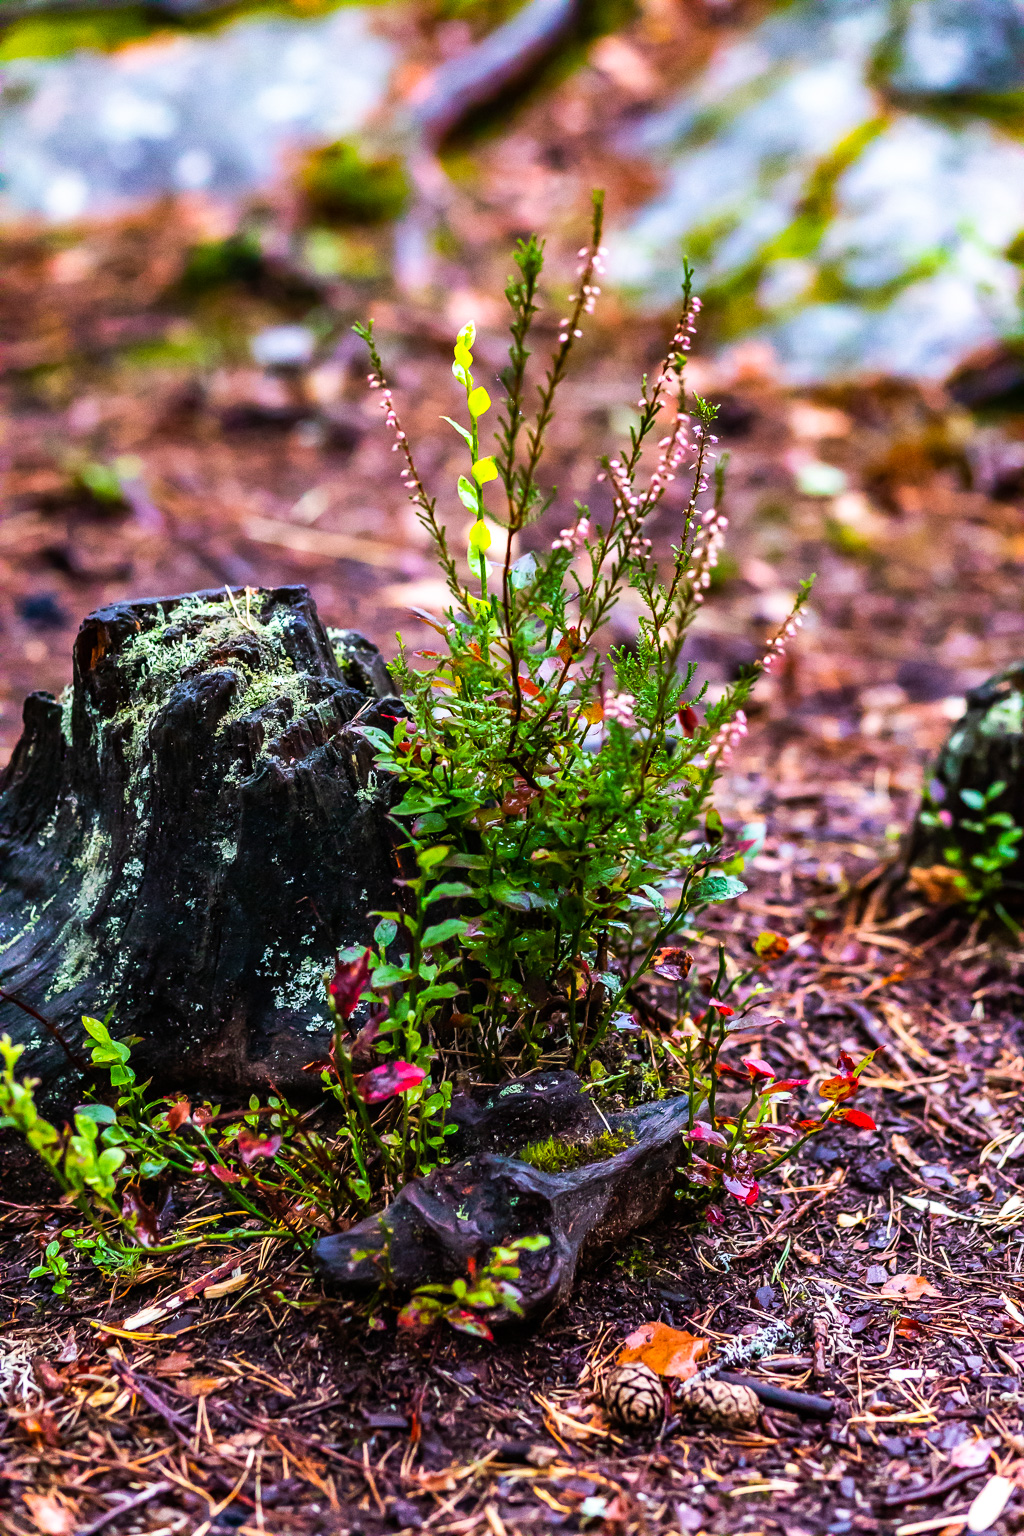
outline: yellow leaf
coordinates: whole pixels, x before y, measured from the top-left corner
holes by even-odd
[[[493,457],[488,456],[475,462],[472,468],[472,474],[478,485],[482,485],[498,478],[498,471]],[[483,391],[474,391],[474,393],[486,393]]]
[[[467,403],[470,414],[476,419],[490,409],[491,401],[485,387],[479,386],[472,390],[468,397]]]
[[[482,551],[490,547],[492,541],[490,529],[482,519],[475,522],[470,530],[469,541],[470,548]]]

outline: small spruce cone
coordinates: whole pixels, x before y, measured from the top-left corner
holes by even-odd
[[[656,1424],[663,1418],[665,1407],[665,1390],[660,1377],[650,1368],[639,1361],[615,1367],[606,1380],[604,1391],[604,1403],[611,1417],[626,1428],[637,1428]]]
[[[719,1429],[742,1429],[756,1427],[760,1410],[758,1398],[752,1389],[712,1379],[695,1379],[684,1382],[677,1395],[677,1402],[681,1412],[690,1414]]]

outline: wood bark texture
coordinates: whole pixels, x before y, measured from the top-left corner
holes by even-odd
[[[137,1036],[132,1065],[161,1084],[224,1091],[300,1086],[304,1064],[323,1054],[329,1038],[323,978],[338,949],[368,940],[375,908],[395,906],[386,785],[375,784],[370,750],[358,727],[402,711],[377,648],[352,632],[326,632],[305,587],[195,593],[107,607],[87,616],[75,641],[73,683],[61,701],[37,692],[24,703],[24,732],[0,781],[0,990],[0,1029],[28,1047],[21,1064],[43,1083],[47,1102],[72,1101],[82,1085],[77,1063],[89,1055],[80,1016],[111,1013],[116,1038]]]

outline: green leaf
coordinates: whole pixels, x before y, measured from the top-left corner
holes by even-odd
[[[424,1001],[432,1001],[449,999],[457,995],[463,989],[454,983],[433,983],[418,995]]]
[[[516,887],[507,881],[497,881],[488,888],[488,892],[495,901],[514,910],[529,911],[540,909],[551,905],[551,899],[543,897],[538,893]]]
[[[461,897],[466,897],[474,895],[474,888],[464,882],[454,881],[440,883],[432,888],[424,899],[423,903],[424,908],[438,900]]]
[[[374,941],[382,950],[392,943],[398,932],[398,923],[391,919],[384,918],[377,924],[373,935]]]
[[[381,989],[396,985],[411,978],[412,972],[407,966],[387,964],[375,969],[372,974],[370,983],[372,988]]]
[[[479,504],[479,496],[478,489],[464,476],[460,475],[457,488],[460,500],[469,510],[476,511]]]
[[[443,845],[439,845],[428,849],[420,850],[417,854],[417,862],[422,872],[427,873],[438,865],[446,861],[450,852],[450,847]]]
[[[974,789],[967,788],[960,791],[960,799],[972,810],[979,811],[983,809],[986,802],[984,794]]]
[[[749,889],[745,883],[733,876],[712,874],[703,878],[690,888],[688,895],[691,903],[717,903],[740,896]]]
[[[446,942],[450,939],[464,934],[468,926],[467,920],[459,918],[451,918],[427,928],[422,940],[424,947],[429,947]]]
[[[515,590],[523,589],[534,580],[537,570],[537,564],[536,557],[532,552],[528,552],[513,563],[509,571],[509,578],[510,586]]]
[[[664,921],[668,914],[668,909],[661,893],[653,886],[649,884],[640,885],[640,890],[646,895],[660,918]]]
[[[441,419],[451,425],[464,439],[472,447],[472,434],[464,427],[459,423],[447,416],[442,415]]]
[[[75,1107],[75,1118],[81,1117],[89,1119],[98,1125],[112,1125],[116,1120],[116,1113],[112,1107],[101,1103],[90,1103]]]

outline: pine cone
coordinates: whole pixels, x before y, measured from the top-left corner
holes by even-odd
[[[615,1367],[606,1380],[604,1391],[604,1403],[611,1417],[624,1427],[635,1428],[653,1425],[663,1418],[665,1406],[665,1390],[660,1378],[652,1369],[639,1361]]]
[[[752,1389],[712,1379],[695,1379],[685,1382],[679,1390],[677,1400],[680,1410],[702,1420],[715,1429],[743,1429],[756,1427],[760,1410],[758,1398]]]

